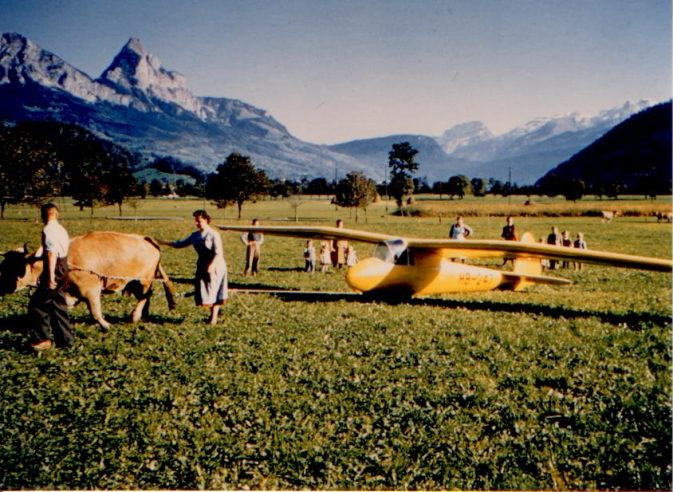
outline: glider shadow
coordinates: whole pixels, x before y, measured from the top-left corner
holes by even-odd
[[[266,292],[258,292],[273,295],[287,302],[334,302],[375,303],[394,305],[406,304],[414,306],[428,306],[446,309],[453,309],[460,308],[475,311],[487,311],[513,313],[523,313],[554,318],[581,319],[594,317],[605,323],[616,325],[623,325],[634,331],[640,331],[655,326],[668,326],[671,322],[671,317],[644,312],[615,313],[591,310],[582,310],[565,307],[551,306],[529,303],[510,303],[493,301],[463,300],[439,298],[411,298],[399,299],[380,296],[371,296],[348,292],[330,292],[282,291],[276,292],[270,290]]]

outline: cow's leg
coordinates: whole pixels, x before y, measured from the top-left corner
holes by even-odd
[[[147,283],[142,283],[141,287],[136,295],[138,302],[132,313],[132,322],[134,323],[138,322],[142,319],[148,317],[149,313],[149,300],[151,296],[152,292],[151,286],[151,282]]]
[[[93,288],[83,294],[91,315],[99,324],[102,330],[106,331],[110,328],[111,324],[105,320],[102,313],[101,300],[101,289],[99,285],[97,288]]]

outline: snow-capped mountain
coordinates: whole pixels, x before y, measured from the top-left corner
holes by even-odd
[[[640,101],[636,103],[628,103],[592,116],[582,116],[578,113],[546,118],[537,118],[502,135],[495,135],[481,122],[475,121],[459,124],[447,130],[439,137],[431,137],[415,135],[401,135],[346,142],[329,147],[333,150],[347,154],[374,167],[386,162],[392,143],[408,140],[418,151],[417,160],[420,164],[419,175],[427,178],[427,182],[444,181],[457,174],[464,174],[469,177],[493,178],[507,181],[511,169],[512,179],[520,185],[532,184],[551,169],[593,142],[619,123],[653,104],[648,101]]]
[[[491,140],[494,136],[488,128],[481,121],[474,121],[459,124],[445,131],[441,136],[436,139],[445,152],[450,154],[454,152],[459,148],[478,144],[485,141]]]
[[[285,127],[261,109],[234,99],[195,96],[188,88],[184,75],[163,68],[158,58],[145,50],[138,39],[130,39],[99,78],[94,79],[21,35],[6,32],[0,38],[0,118],[10,121],[50,119],[83,126],[98,134],[149,156],[169,155],[193,164],[210,172],[232,152],[249,155],[255,165],[264,169],[272,176],[292,178],[328,175],[337,166],[343,174],[351,170],[359,170],[377,178],[382,172],[371,173],[367,167],[348,156],[330,151],[327,147],[304,142],[292,136]]]
[[[446,152],[455,156],[481,162],[491,160],[504,153],[514,155],[526,148],[564,134],[577,134],[587,131],[593,133],[597,130],[606,131],[632,115],[652,105],[651,101],[641,100],[636,103],[628,102],[619,107],[603,111],[593,116],[583,116],[576,112],[564,115],[534,119],[502,135],[494,135],[480,122],[473,122],[466,124],[459,124],[444,132],[437,140]]]

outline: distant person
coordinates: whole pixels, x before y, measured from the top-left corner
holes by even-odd
[[[548,245],[559,246],[561,239],[557,226],[553,226],[551,232],[547,237],[546,241]],[[549,270],[553,270],[557,268],[558,260],[549,259]]]
[[[582,232],[578,232],[577,237],[573,244],[574,248],[586,250],[588,247],[586,241],[584,240],[584,236]],[[582,270],[583,268],[583,263],[581,262],[575,262],[574,265],[575,270]]]
[[[506,224],[502,230],[501,236],[504,240],[517,241],[519,238],[514,224],[514,220],[512,216],[507,216],[506,220]]]
[[[340,269],[346,264],[346,251],[348,247],[348,241],[346,240],[340,239],[331,241],[331,260],[332,264],[335,268]],[[338,219],[336,222],[336,227],[339,229],[343,228],[344,224],[342,219]]]
[[[259,271],[259,263],[261,255],[261,246],[264,241],[264,237],[262,233],[251,231],[241,235],[241,240],[246,246],[246,260],[244,272],[245,276],[256,276]],[[259,219],[253,218],[251,226],[259,226]]]
[[[449,239],[460,240],[466,239],[474,233],[471,227],[464,223],[464,220],[462,216],[458,216],[455,223],[450,227],[449,233]]]
[[[54,345],[58,347],[67,347],[72,344],[74,337],[71,330],[70,320],[65,297],[68,281],[68,271],[67,258],[70,242],[68,233],[58,220],[59,211],[56,205],[49,203],[42,206],[41,211],[41,217],[44,224],[41,236],[41,246],[42,252],[40,258],[43,264],[43,268],[39,278],[37,288],[30,299],[28,307],[28,317],[32,324],[31,331],[31,345],[34,350],[41,351],[51,349]]]
[[[514,224],[514,220],[512,216],[507,216],[506,220],[506,224],[502,230],[501,237],[505,240],[514,241],[518,241],[518,235]],[[513,258],[509,257],[505,257],[503,262],[503,266],[509,262],[513,262]]]
[[[158,240],[160,244],[176,248],[183,248],[192,245],[198,255],[194,282],[195,292],[195,305],[210,309],[210,317],[208,321],[212,326],[217,323],[220,306],[228,299],[227,267],[225,262],[222,241],[220,234],[209,226],[211,218],[205,210],[196,210],[193,214],[195,225],[197,230],[185,239],[173,242]]]
[[[561,246],[566,247],[573,247],[573,243],[570,237],[570,233],[566,230],[565,229],[562,233],[561,238]],[[570,262],[566,260],[562,261],[562,267],[565,268],[569,268],[570,264]]]
[[[312,240],[307,240],[306,245],[303,252],[303,256],[305,261],[305,266],[304,271],[312,273],[315,272],[316,262],[316,251]]]
[[[326,274],[329,270],[329,266],[332,265],[331,250],[330,246],[327,242],[323,241],[320,249],[319,256],[321,267],[321,272]]]

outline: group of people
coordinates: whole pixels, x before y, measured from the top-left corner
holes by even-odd
[[[546,240],[546,244],[557,246],[572,247],[580,249],[587,249],[587,245],[582,232],[578,232],[574,241],[571,238],[569,231],[565,230],[560,233],[558,227],[552,226],[551,231]],[[582,263],[578,262],[551,260],[547,260],[547,264],[543,265],[550,269],[557,269],[560,263],[561,268],[568,268],[572,265],[575,270],[582,270]]]
[[[462,216],[458,216],[455,223],[450,226],[449,233],[449,239],[460,240],[466,239],[473,235],[473,230],[470,226],[466,224]],[[506,221],[506,225],[503,227],[501,237],[506,240],[518,240],[518,234],[515,227],[513,217],[511,216],[507,216]]]
[[[546,244],[558,246],[571,247],[582,249],[587,249],[587,245],[582,232],[578,232],[574,241],[571,239],[569,231],[565,230],[560,233],[557,226],[553,226],[550,233],[547,237]],[[463,240],[473,235],[473,229],[465,223],[463,216],[458,216],[455,223],[449,228],[449,238],[456,240]],[[506,220],[506,224],[502,229],[501,238],[505,240],[510,240],[515,241],[520,239],[512,216],[507,216]],[[573,269],[582,270],[582,263],[578,262],[551,260],[543,260],[543,267],[550,269],[557,269],[560,263],[561,268],[570,268],[572,263]],[[505,258],[503,265],[512,260],[511,258]],[[542,238],[539,242],[545,242]]]
[[[320,262],[320,269],[322,273],[327,273],[333,267],[340,271],[344,266],[349,267],[354,266],[358,260],[357,253],[354,247],[349,244],[347,240],[339,239],[340,240],[320,241],[320,248],[317,252],[312,240],[307,240],[303,253],[303,257],[305,261],[304,271],[311,273],[316,272],[317,263]],[[343,220],[339,219],[336,222],[336,228],[343,228]]]

